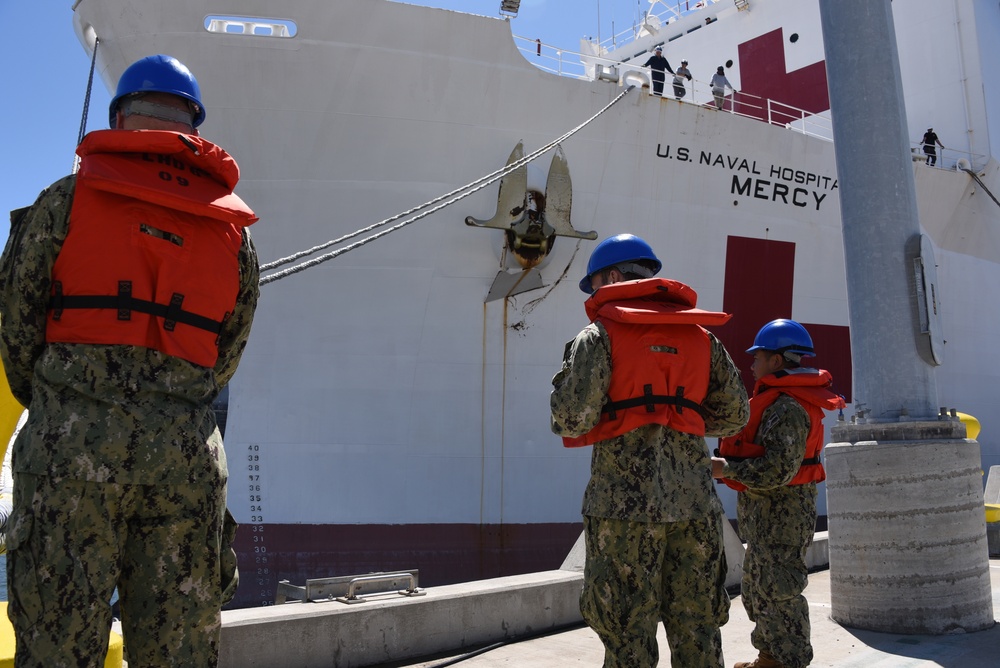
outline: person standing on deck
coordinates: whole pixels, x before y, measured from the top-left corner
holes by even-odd
[[[725,75],[723,66],[718,66],[717,71],[713,76],[710,83],[716,107],[719,111],[724,109],[725,91],[727,87],[735,93],[735,90],[728,80]]]
[[[628,668],[658,665],[657,624],[664,623],[674,668],[722,668],[721,626],[728,620],[729,598],[725,589],[726,567],[722,523],[726,520],[711,477],[711,463],[704,437],[737,434],[748,418],[747,395],[739,374],[724,346],[700,324],[723,324],[730,316],[696,309],[696,292],[680,282],[653,277],[662,266],[650,246],[638,236],[623,234],[603,240],[594,250],[579,288],[590,296],[584,305],[591,322],[565,348],[562,367],[552,380],[551,427],[567,447],[593,445],[590,479],[583,498],[585,567],[581,615],[605,645],[605,668]]]
[[[237,577],[231,542],[237,526],[226,510],[227,460],[211,403],[235,372],[247,341],[259,294],[259,263],[247,229],[258,218],[232,190],[240,177],[236,163],[223,149],[201,138],[196,129],[206,117],[197,81],[185,65],[170,56],[154,55],[137,61],[124,71],[109,109],[111,129],[90,132],[77,149],[81,170],[44,190],[31,208],[13,212],[11,234],[0,262],[0,350],[12,393],[30,412],[15,442],[13,507],[7,539],[8,612],[16,634],[16,666],[102,666],[108,645],[112,592],[119,588],[126,661],[133,666],[216,666],[221,636],[221,605],[234,595]]]
[[[805,328],[793,320],[777,319],[763,326],[748,352],[754,356],[752,369],[756,384],[750,403],[750,421],[740,434],[722,440],[718,457],[713,459],[713,475],[738,491],[737,511],[740,533],[747,544],[742,582],[742,599],[750,621],[756,622],[750,638],[760,654],[753,661],[736,663],[734,668],[804,668],[813,660],[808,603],[802,594],[807,582],[806,552],[815,533],[817,484],[826,478],[819,454],[824,444],[823,411],[844,408],[844,400],[829,389],[833,379],[827,371],[799,366],[802,357],[814,355],[812,340]]]
[[[685,96],[686,92],[684,81],[685,77],[688,81],[692,80],[692,76],[687,66],[689,62],[686,60],[682,60],[681,65],[676,71],[672,82],[675,98],[675,99],[679,100]]]
[[[930,166],[935,166],[937,157],[936,152],[936,145],[945,148],[932,128],[928,128],[922,139],[923,151],[927,157],[925,163]]]
[[[642,66],[651,68],[651,77],[653,90],[653,94],[657,96],[662,96],[662,92],[665,79],[665,71],[675,74],[666,58],[662,56],[662,46],[656,46],[654,55],[649,58]]]

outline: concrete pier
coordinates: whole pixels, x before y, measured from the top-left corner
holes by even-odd
[[[389,594],[372,597],[369,602],[351,606],[334,601],[299,603],[224,612],[221,668],[287,668],[379,666],[383,668],[437,668],[454,663],[465,668],[565,668],[569,666],[600,666],[605,652],[595,633],[580,622],[578,603],[582,574],[562,570],[428,589],[424,597],[410,598]],[[995,666],[1000,639],[1000,624],[976,633],[941,635],[900,634],[848,629],[831,618],[831,572],[821,570],[811,573],[804,595],[809,602],[815,658],[811,668],[870,668],[874,666],[905,666],[912,668]],[[737,594],[732,601],[729,621],[722,629],[725,666],[757,656],[749,638],[753,627]],[[822,568],[825,561],[827,534],[817,534],[809,559],[810,568]],[[995,614],[1000,614],[1000,558],[989,563]],[[660,666],[670,666],[665,634],[659,630]]]

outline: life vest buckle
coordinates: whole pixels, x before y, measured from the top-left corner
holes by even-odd
[[[653,390],[651,384],[646,384],[643,388],[643,395],[646,400],[645,404],[646,412],[649,413],[654,413],[656,410],[656,405],[653,399]]]
[[[61,281],[55,281],[53,285],[54,293],[51,301],[53,313],[53,320],[60,321],[63,309],[63,287]]]
[[[163,326],[166,331],[174,331],[177,321],[180,316],[182,311],[181,306],[184,299],[184,295],[179,293],[173,293],[169,304],[167,307]]]
[[[226,312],[223,317],[219,323],[219,328],[217,336],[215,342],[216,347],[219,347],[221,345],[222,333],[225,328],[226,324],[232,315],[232,312]]]
[[[132,293],[132,281],[122,280],[118,282],[117,319],[126,321],[131,319]]]

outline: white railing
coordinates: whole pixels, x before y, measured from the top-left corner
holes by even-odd
[[[580,53],[556,48],[543,42],[514,35],[515,41],[524,58],[540,69],[562,76],[588,80],[601,80],[620,85],[639,85],[648,94],[652,96],[651,73],[638,59],[633,63],[587,55],[588,66],[584,64]],[[760,120],[768,123],[827,140],[832,140],[832,122],[827,112],[814,113],[783,103],[738,91],[728,93],[724,101],[723,111]],[[715,108],[715,102],[710,82],[695,79],[684,82],[685,94],[681,101]],[[663,98],[674,98],[671,74],[667,73],[663,88]]]
[[[542,42],[538,39],[532,39],[514,35],[515,44],[526,60],[540,69],[551,73],[574,78],[587,78],[586,70],[580,53],[561,49]]]
[[[723,0],[673,0],[669,2],[665,0],[652,0],[650,9],[646,11],[644,17],[629,28],[618,32],[607,38],[593,43],[603,51],[613,51],[623,47],[640,37],[660,30],[664,27],[684,17],[702,10]],[[659,5],[663,10],[656,11]]]
[[[653,95],[650,68],[643,67],[638,59],[633,63],[558,48],[538,40],[514,35],[515,43],[527,61],[547,72],[576,79],[601,80],[620,85],[638,84],[648,95]],[[832,120],[828,112],[813,113],[775,100],[767,99],[740,91],[727,93],[722,111],[755,119],[828,141],[833,141]],[[950,170],[969,168],[978,172],[985,168],[990,158],[986,155],[938,147],[935,168]],[[694,79],[684,82],[686,92],[681,102],[715,108],[710,82]],[[675,2],[676,9],[668,8],[669,18],[664,22],[671,22],[690,12],[697,11],[722,0],[709,0],[705,2]],[[912,161],[926,163],[921,142],[911,142]],[[667,72],[663,87],[663,98],[673,98],[672,76]],[[630,31],[624,31],[600,44],[615,43]],[[613,48],[624,46],[629,41],[623,41]],[[633,39],[639,34],[636,29]]]
[[[930,168],[953,170],[971,169],[976,172],[982,171],[989,162],[989,156],[982,154],[974,153],[936,146],[936,159],[934,165],[928,164],[928,156],[924,154],[922,141],[911,142],[911,157],[914,162],[921,163]]]

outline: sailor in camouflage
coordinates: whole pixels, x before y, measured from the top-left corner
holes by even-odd
[[[110,109],[113,129],[90,133],[77,151],[83,159],[80,172],[45,189],[32,207],[12,213],[12,231],[0,262],[0,349],[13,396],[29,408],[27,421],[13,443],[14,497],[8,540],[9,615],[15,629],[17,668],[103,666],[111,620],[110,597],[119,588],[126,661],[133,666],[215,666],[218,660],[222,603],[232,598],[238,580],[231,543],[237,526],[226,509],[227,460],[211,403],[234,374],[248,338],[259,294],[258,260],[246,226],[257,218],[231,191],[239,177],[235,161],[193,130],[205,116],[196,82],[188,69],[170,56],[152,56],[134,63],[123,75]],[[113,276],[109,289],[94,288],[97,277]]]
[[[818,455],[823,443],[823,411],[843,406],[843,400],[828,389],[832,379],[827,371],[798,366],[801,357],[814,355],[812,339],[798,322],[778,319],[762,327],[749,351],[754,355],[753,371],[756,382],[749,423],[739,435],[721,441],[720,457],[713,459],[713,475],[738,491],[737,513],[740,533],[747,545],[743,569],[741,597],[750,620],[756,623],[750,639],[760,655],[752,661],[735,663],[736,668],[803,668],[813,660],[808,603],[802,594],[807,582],[806,552],[815,532],[817,483],[826,478]]]
[[[649,246],[641,238],[620,234],[596,246],[580,289],[594,294],[585,304],[592,321],[566,348],[561,369],[552,380],[551,427],[570,447],[593,444],[591,474],[583,499],[586,557],[581,613],[606,646],[604,668],[655,666],[658,660],[657,623],[664,622],[674,668],[722,667],[721,627],[728,619],[729,599],[725,589],[726,565],[721,522],[726,521],[711,478],[711,464],[704,437],[734,434],[747,422],[747,394],[729,354],[715,336],[695,323],[722,324],[729,316],[696,310],[694,290],[672,280],[651,278],[661,266]],[[649,321],[634,327],[615,319],[616,309],[651,315]],[[637,395],[643,396],[639,406],[621,408]]]

